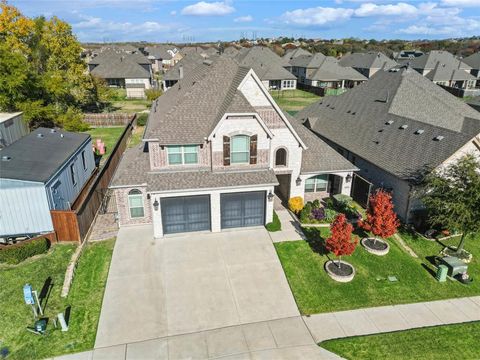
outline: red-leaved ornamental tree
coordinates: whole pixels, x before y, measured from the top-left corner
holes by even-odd
[[[369,205],[367,211],[367,218],[359,224],[364,230],[369,231],[378,237],[385,239],[396,233],[400,223],[393,209],[394,207],[391,195],[386,191],[379,189],[369,197]]]
[[[358,238],[356,237],[352,238],[353,226],[347,222],[345,214],[339,213],[335,218],[330,227],[331,235],[326,240],[326,249],[335,254],[340,260],[341,256],[346,255],[351,255],[354,251],[358,243]],[[340,267],[340,262],[338,262],[338,266]]]

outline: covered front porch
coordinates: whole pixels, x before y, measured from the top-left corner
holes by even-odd
[[[279,184],[275,188],[275,193],[284,203],[288,203],[288,199],[292,197],[301,196],[305,202],[316,200],[321,200],[338,194],[342,194],[350,196],[353,175],[352,172],[340,172],[338,173],[301,174],[295,178],[292,177],[292,173],[277,173],[276,176]]]

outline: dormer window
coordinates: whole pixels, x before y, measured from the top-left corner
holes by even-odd
[[[168,160],[169,165],[181,165],[198,164],[198,146],[194,145],[188,145],[186,146],[167,146]]]
[[[234,164],[250,163],[250,136],[244,135],[236,135],[231,138],[231,148],[230,155],[231,163]]]

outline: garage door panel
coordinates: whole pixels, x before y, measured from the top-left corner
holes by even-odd
[[[165,234],[185,232],[195,231],[210,230],[210,198],[207,194],[201,196],[181,197],[167,198],[161,199],[162,217],[163,228]]]
[[[265,208],[265,192],[250,192],[246,193],[221,194],[221,222],[222,228],[229,228],[253,226],[260,226],[264,224]]]

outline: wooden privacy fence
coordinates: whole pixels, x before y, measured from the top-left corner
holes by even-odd
[[[58,211],[54,210],[51,211],[52,219],[58,241],[72,241],[83,242],[88,234],[91,226],[108,190],[108,187],[127,145],[128,140],[132,134],[133,126],[136,117],[132,116],[119,139],[115,145],[110,156],[100,169],[94,178],[88,182],[88,185],[73,204],[71,210]]]
[[[85,113],[84,116],[84,122],[92,126],[114,126],[125,125],[129,124],[134,116],[133,114],[123,113]]]

